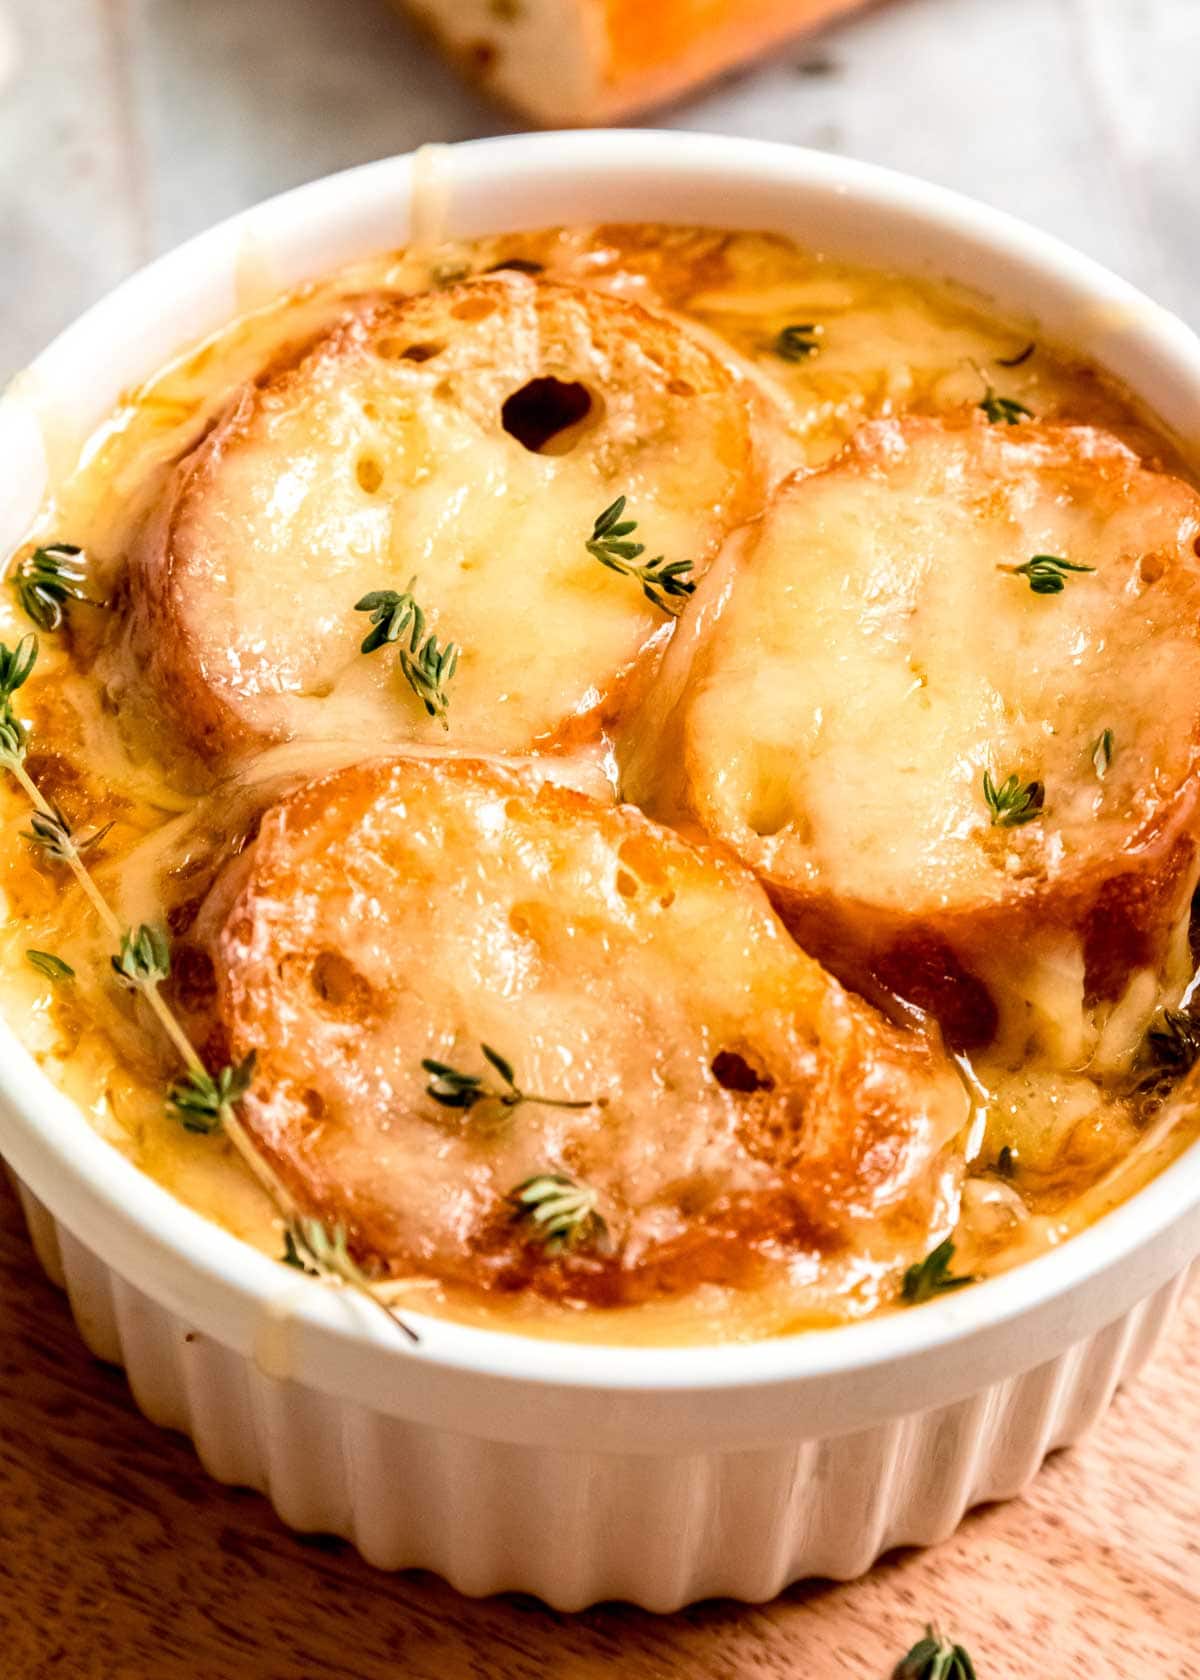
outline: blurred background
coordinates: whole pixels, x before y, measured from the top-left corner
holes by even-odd
[[[435,140],[449,141],[527,127],[473,92],[386,0],[0,0],[0,247],[7,284],[0,338],[0,379],[14,372],[80,310],[149,258],[235,210],[318,175]],[[767,137],[887,164],[965,190],[1061,235],[1200,323],[1193,276],[1200,264],[1200,99],[1200,0],[879,0],[640,121],[656,125]]]

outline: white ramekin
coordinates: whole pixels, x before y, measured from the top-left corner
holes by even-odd
[[[303,1283],[178,1203],[113,1150],[0,1027],[0,1148],[18,1179],[36,1249],[49,1274],[65,1287],[88,1346],[126,1368],[136,1401],[153,1421],[188,1432],[213,1476],[266,1491],[287,1524],[348,1536],[375,1564],[432,1568],[468,1594],[524,1589],[565,1610],[616,1597],[662,1611],[714,1594],[761,1601],[803,1575],[851,1577],[890,1547],[944,1538],[971,1504],[1017,1493],[1049,1450],[1077,1438],[1148,1352],[1200,1247],[1200,1146],[1187,1152],[1136,1197],[1056,1252],[945,1300],[860,1325],[738,1348],[630,1349],[550,1343],[418,1318],[422,1344],[411,1352],[352,1297]],[[370,165],[287,194],[216,228],[134,276],[59,338],[0,402],[0,544],[18,541],[39,503],[50,457],[68,457],[127,388],[263,294],[435,229],[466,236],[562,223],[641,219],[777,230],[835,254],[960,281],[1108,368],[1137,391],[1181,440],[1200,436],[1200,343],[1179,321],[1091,262],[1007,217],[948,193],[868,166],[777,145],[685,134],[623,131],[493,139]]]

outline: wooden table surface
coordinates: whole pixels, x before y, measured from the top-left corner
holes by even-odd
[[[0,1674],[7,1680],[545,1680],[884,1680],[929,1617],[955,1631],[975,1656],[981,1680],[1198,1680],[1200,1671],[1200,1374],[1200,1291],[1195,1289],[1147,1372],[1079,1448],[1054,1456],[1023,1500],[974,1512],[954,1538],[932,1551],[895,1553],[857,1584],[797,1586],[765,1608],[714,1601],[666,1618],[615,1605],[568,1617],[521,1598],[467,1601],[430,1575],[375,1573],[342,1540],[297,1538],[283,1529],[262,1497],[209,1483],[184,1438],[154,1428],[134,1409],[121,1374],[90,1359],[75,1335],[65,1302],[36,1269],[14,1199],[0,1189]]]
[[[568,1618],[518,1600],[469,1603],[430,1577],[374,1575],[345,1545],[290,1538],[260,1498],[211,1486],[184,1442],[156,1431],[134,1412],[120,1374],[94,1364],[77,1344],[63,1302],[35,1271],[10,1198],[0,1196],[0,1678],[9,1680],[575,1680],[610,1674],[625,1680],[833,1680],[883,1677],[930,1616],[956,1629],[977,1655],[981,1680],[1200,1680],[1200,1377],[1191,1351],[1200,1327],[1198,1294],[1147,1376],[1080,1449],[1052,1460],[1024,1502],[974,1514],[954,1539],[932,1553],[895,1556],[854,1586],[797,1588],[766,1609],[712,1603],[665,1620],[617,1607]],[[223,215],[303,179],[428,141],[502,131],[505,121],[458,85],[381,0],[0,0],[0,270],[7,282],[0,326],[0,378],[22,365],[53,332],[135,266]],[[754,70],[732,76],[658,119],[671,126],[763,135],[884,162],[974,193],[1064,236],[1197,320],[1200,0],[891,0]]]

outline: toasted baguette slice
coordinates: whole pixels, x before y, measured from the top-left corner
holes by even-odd
[[[494,97],[544,126],[564,126],[608,123],[666,101],[804,31],[861,4],[864,0],[399,0],[416,19],[428,27],[464,73]]]
[[[614,1304],[711,1281],[742,1283],[786,1256],[834,1254],[848,1242],[908,1262],[928,1249],[931,1223],[947,1220],[948,1146],[966,1122],[966,1099],[956,1074],[931,1040],[896,1029],[840,987],[792,943],[753,877],[734,862],[658,828],[639,813],[475,761],[398,760],[359,764],[307,785],[266,813],[257,839],[217,888],[193,935],[209,941],[230,1054],[258,1053],[257,1074],[244,1119],[306,1209],[346,1228],[354,1253],[372,1269]],[[595,1214],[556,1254],[509,1194],[537,1174],[564,1174],[595,1197]],[[508,1091],[484,1045],[508,1060],[516,1086],[539,1100],[444,1107],[428,1095],[427,1057]]]
[[[601,565],[586,548],[597,516],[622,493],[649,559],[690,562],[698,579],[725,533],[761,495],[748,403],[735,376],[673,320],[609,295],[514,274],[500,274],[422,296],[376,300],[343,318],[294,362],[243,391],[219,425],[182,465],[131,561],[130,651],[169,720],[198,751],[216,761],[290,736],[381,745],[417,739],[482,751],[523,751],[594,732],[643,655],[658,647],[674,621],[636,582]],[[399,671],[398,648],[411,648],[411,624],[398,644],[360,654],[370,624],[355,602],[372,591],[405,592],[411,579],[430,634],[461,649],[447,693],[446,734]]]
[[[869,423],[827,469],[788,481],[760,524],[723,561],[693,605],[688,645],[675,648],[645,715],[660,723],[631,745],[624,792],[660,817],[696,824],[727,842],[759,873],[795,935],[853,986],[878,983],[934,1012],[956,1046],[1035,1041],[1067,1066],[1126,1051],[1187,973],[1186,913],[1197,870],[1197,726],[1200,715],[1200,497],[1184,482],[1146,468],[1116,439],[1089,428],[989,425],[981,417],[959,425],[920,419]],[[1015,780],[999,812],[985,799],[984,772],[998,792]],[[1046,566],[1048,556],[1091,570]],[[1016,570],[1042,555],[1034,576]]]

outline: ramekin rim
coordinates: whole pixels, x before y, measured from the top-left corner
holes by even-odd
[[[898,1359],[929,1358],[953,1343],[1011,1321],[1097,1279],[1200,1208],[1200,1144],[1196,1142],[1123,1203],[1052,1251],[940,1301],[842,1326],[753,1341],[656,1347],[554,1340],[405,1311],[423,1341],[408,1357],[462,1372],[599,1390],[732,1390],[868,1371]],[[1200,387],[1200,341],[1178,318],[1097,262],[1016,218],[954,191],[880,166],[774,142],[677,131],[623,129],[502,136],[456,143],[449,152],[502,162],[540,151],[562,163],[578,153],[596,167],[596,149],[620,166],[648,147],[659,164],[696,167],[715,159],[785,168],[809,185],[872,202],[885,199],[918,224],[937,221],[968,241],[999,248],[1081,292],[1136,309],[1139,330]],[[50,1078],[1,1021],[0,1141],[20,1177],[33,1162],[32,1189],[54,1209],[57,1189],[68,1183],[93,1214],[125,1225],[205,1283],[237,1294],[265,1313],[283,1292],[278,1264],[181,1202],[97,1134],[81,1111]],[[319,178],[229,217],[140,269],[75,320],[30,365],[34,375],[69,355],[140,291],[162,297],[163,281],[218,244],[263,214],[290,215],[353,184],[384,195],[391,179],[407,180],[415,154],[404,154]],[[328,1336],[375,1344],[386,1358],[394,1357],[386,1326],[361,1313],[345,1313],[346,1297],[313,1284],[288,1312]],[[154,1277],[133,1280],[153,1294]]]

